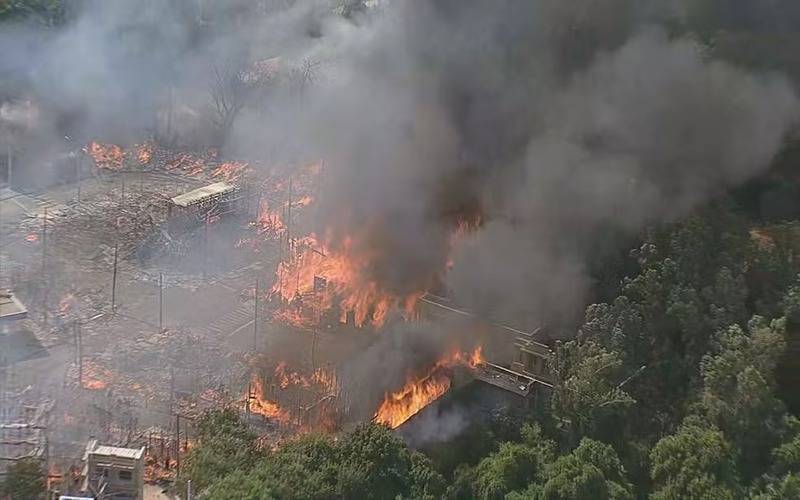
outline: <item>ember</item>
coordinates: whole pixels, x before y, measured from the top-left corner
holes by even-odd
[[[80,384],[82,388],[92,390],[102,390],[106,388],[110,379],[112,378],[111,372],[94,362],[93,361],[85,360],[82,364],[81,377]]]
[[[397,392],[385,395],[383,402],[375,414],[374,420],[393,429],[397,428],[424,408],[448,391],[451,385],[449,370],[453,367],[459,365],[473,368],[483,363],[482,349],[479,347],[469,354],[457,351],[440,360],[422,376],[409,377],[405,386]]]
[[[212,171],[211,176],[215,178],[220,178],[229,183],[237,180],[249,170],[249,164],[245,162],[229,162],[221,164]]]
[[[153,145],[149,143],[144,144],[135,146],[135,151],[136,159],[140,165],[144,165],[149,164],[151,160],[153,155]]]
[[[84,151],[91,156],[97,168],[112,170],[116,170],[121,169],[123,165],[124,155],[123,149],[119,146],[111,144],[107,145],[92,141]]]

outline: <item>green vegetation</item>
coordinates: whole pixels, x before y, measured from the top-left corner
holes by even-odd
[[[41,463],[33,459],[22,459],[10,466],[4,479],[0,484],[0,498],[14,500],[33,500],[39,498],[43,498],[45,491],[45,478]]]

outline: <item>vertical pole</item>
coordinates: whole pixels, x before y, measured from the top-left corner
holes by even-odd
[[[80,203],[81,191],[81,187],[80,164],[80,158],[78,154],[79,153],[75,153],[74,161],[75,165],[75,172],[77,189],[77,193],[76,198],[78,203]]]
[[[311,362],[312,372],[316,372],[315,354],[317,339],[317,325],[314,326],[312,334],[311,357]]]
[[[254,353],[257,351],[258,335],[258,318],[259,296],[259,283],[258,278],[255,283],[254,318],[254,327],[253,336],[254,343],[253,347]]]
[[[294,257],[293,256],[292,249],[292,240],[291,236],[292,224],[291,208],[292,204],[292,177],[290,177],[288,187],[287,219],[286,223],[287,231],[287,246],[289,253],[290,258]]]
[[[46,269],[47,231],[47,222],[48,214],[46,206],[43,213],[42,238],[42,279],[45,280],[47,275]],[[45,282],[44,291],[44,302],[42,312],[45,325],[47,324],[48,318],[48,308],[49,288]]]
[[[180,414],[176,413],[176,429],[175,438],[176,446],[175,444],[176,454],[176,477],[180,477],[180,418]]]
[[[159,331],[163,331],[163,273],[159,273],[159,278]]]
[[[121,200],[122,204],[124,204],[125,198],[125,175],[123,172],[121,175]]]
[[[9,187],[13,189],[12,182],[13,160],[12,147],[10,141],[7,145],[7,183]]]
[[[206,271],[208,264],[208,234],[210,218],[210,213],[208,210],[205,217],[203,249],[203,266],[202,275],[205,280],[206,277]]]
[[[175,380],[174,367],[171,363],[170,368],[170,389],[169,408],[169,412],[172,413],[174,404],[174,392]]]
[[[186,496],[187,500],[194,500],[194,496],[193,485],[192,480],[188,480],[187,483],[187,489]]]
[[[79,383],[79,387],[83,388],[83,377],[82,354],[82,336],[80,326],[76,320],[75,325],[78,342],[78,363]]]
[[[47,224],[48,212],[45,206],[43,214],[42,237],[42,271],[44,276],[46,269],[45,270],[46,258],[47,233]]]
[[[118,255],[118,244],[115,243],[114,252],[113,268],[112,281],[112,292],[111,303],[112,314],[114,314],[116,309],[116,291],[117,277]]]

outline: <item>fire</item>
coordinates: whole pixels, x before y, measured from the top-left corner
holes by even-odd
[[[270,205],[268,201],[262,200],[259,207],[259,213],[257,222],[257,226],[260,234],[279,236],[287,230],[281,213],[270,209]]]
[[[68,313],[73,307],[77,301],[76,297],[73,294],[69,293],[60,299],[59,304],[59,313],[64,314]]]
[[[405,386],[398,391],[386,394],[383,402],[375,414],[373,420],[380,424],[384,424],[393,429],[397,428],[424,408],[447,392],[451,385],[450,369],[456,366],[466,366],[474,368],[483,362],[482,350],[479,346],[471,353],[456,351],[438,361],[423,376],[409,376]]]
[[[145,165],[149,164],[152,158],[153,154],[153,145],[149,143],[139,145],[135,146],[135,153],[136,159],[140,165]]]
[[[395,308],[403,310],[407,316],[413,315],[417,303],[425,292],[414,293],[404,297],[400,297],[386,291],[377,282],[363,278],[363,270],[369,265],[370,259],[364,256],[356,256],[351,250],[352,246],[349,240],[345,241],[338,252],[334,252],[318,242],[313,234],[298,241],[296,247],[298,254],[293,260],[281,262],[276,273],[276,280],[270,293],[281,298],[287,305],[292,306],[299,312],[303,309],[304,301],[313,303],[312,312],[318,316],[335,305],[339,310],[341,322],[346,322],[349,314],[353,313],[355,325],[360,327],[369,322],[377,328],[383,325],[389,312]],[[277,318],[288,316],[284,309]]]
[[[166,169],[169,170],[179,169],[191,176],[197,176],[203,173],[205,168],[205,164],[202,159],[196,157],[190,154],[182,154],[166,163]]]
[[[117,145],[111,144],[107,145],[92,141],[85,150],[92,158],[98,168],[113,170],[121,169],[123,165],[124,155],[123,148]]]
[[[249,168],[249,164],[245,162],[227,162],[219,165],[212,171],[211,176],[215,178],[221,177],[225,181],[229,183],[238,180],[241,176],[247,172]]]
[[[290,371],[287,366],[286,362],[281,361],[276,367],[274,372],[274,376],[278,384],[281,389],[286,389],[290,386],[296,386],[304,388],[308,388],[315,386],[322,388],[325,392],[333,394],[338,392],[338,382],[335,371],[320,367],[316,369],[310,376],[306,376],[294,371]]]
[[[251,378],[251,382],[249,390],[248,399],[249,408],[250,412],[261,415],[282,424],[290,423],[292,420],[290,413],[286,410],[281,408],[279,404],[273,401],[266,399],[263,384],[259,376],[253,375]]]
[[[82,376],[80,382],[81,387],[90,390],[102,390],[107,387],[108,383],[112,376],[111,372],[92,361],[88,360],[84,360],[82,364]]]

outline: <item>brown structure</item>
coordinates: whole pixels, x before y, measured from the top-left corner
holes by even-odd
[[[84,457],[84,481],[83,490],[90,492],[99,500],[107,499],[122,500],[142,500],[144,496],[144,472],[145,464],[144,457],[145,447],[139,449],[100,445],[97,440],[91,440],[87,445]]]

